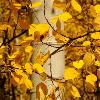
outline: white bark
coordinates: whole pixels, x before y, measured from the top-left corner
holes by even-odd
[[[52,77],[57,78],[62,78],[63,76],[64,68],[65,64],[64,55],[64,48],[62,48],[61,51],[52,56],[51,59],[48,59],[48,60],[44,66],[45,68],[46,73],[49,75],[51,75],[50,66],[50,62],[51,60],[51,64],[52,68],[51,67],[52,73]],[[44,53],[44,52],[46,53],[49,49],[50,53],[57,49],[57,48],[52,47],[39,43],[36,45],[36,49],[37,51],[35,51],[34,56],[36,55],[39,49],[40,50],[41,48],[41,52]],[[52,6],[53,0],[46,0],[46,16],[50,22],[51,17],[54,16],[54,14],[52,14]],[[44,9],[43,4],[39,9],[40,11],[36,13],[35,13],[40,23],[47,23],[44,17],[43,12],[43,7]],[[44,42],[49,43],[54,46],[61,46],[62,44],[57,43],[57,42],[54,37],[53,37],[51,33],[52,33],[52,29],[50,29],[49,34],[51,35],[48,35],[52,37],[51,38],[44,40]],[[32,80],[33,78],[34,87],[32,91],[35,92],[36,92],[36,88],[37,84],[39,84],[41,81],[42,80],[38,77],[40,76],[34,73],[33,76]],[[49,91],[50,89],[53,85],[51,80],[46,80],[44,83],[47,85],[48,89]],[[35,100],[36,96],[35,95],[37,94],[33,93],[31,97],[31,100]],[[60,93],[60,91],[56,91],[56,98]],[[61,11],[55,11],[55,16],[56,15],[59,13],[61,13]],[[57,87],[57,83],[53,81],[55,86]],[[59,98],[58,96],[57,100],[61,100],[60,96]],[[37,23],[38,23],[36,19],[34,22]],[[32,0],[34,2],[38,0]],[[37,1],[42,1],[43,3],[43,0],[39,0]],[[34,63],[34,58],[33,61]]]

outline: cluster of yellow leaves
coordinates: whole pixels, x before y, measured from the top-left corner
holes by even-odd
[[[73,66],[78,69],[81,69],[82,68],[84,64],[83,60],[81,60],[73,62]]]
[[[78,77],[79,73],[73,68],[66,68],[64,72],[64,79],[67,80],[73,79],[77,77]]]
[[[40,2],[36,2],[34,3],[29,5],[30,8],[36,8],[40,6],[41,6],[42,3]],[[14,3],[13,6],[14,6],[18,9],[22,9],[21,8],[22,5],[18,3]]]
[[[0,30],[7,30],[7,28],[12,29],[12,27],[10,25],[6,24],[1,24],[0,26]]]

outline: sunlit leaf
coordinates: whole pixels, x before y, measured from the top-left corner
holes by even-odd
[[[29,89],[32,89],[33,86],[32,81],[27,78],[26,77],[24,81],[25,83],[24,82],[25,86]]]
[[[51,21],[53,24],[57,23],[58,18],[59,19],[65,22],[66,21],[72,18],[72,15],[70,13],[66,12],[63,13],[58,15],[59,16],[54,16],[51,20]]]
[[[0,24],[0,30],[7,30],[7,28],[12,29],[12,27],[10,25],[6,24]]]
[[[69,38],[67,38],[63,36],[60,34],[56,34],[55,37],[56,41],[61,43],[62,41],[64,43],[69,41]]]
[[[50,54],[49,50],[41,59],[41,64],[43,65],[48,59]]]
[[[42,35],[49,31],[50,26],[47,24],[31,24],[29,29],[29,33],[30,35],[35,33],[33,32],[37,32],[41,35]]]
[[[71,4],[74,9],[80,13],[81,13],[82,9],[78,2],[75,0],[71,0]]]
[[[100,39],[100,32],[94,32],[96,33],[92,33],[91,36],[93,39]]]
[[[28,46],[25,48],[25,52],[30,53],[33,51],[33,47],[32,46]]]
[[[79,73],[73,68],[66,68],[64,72],[64,76],[65,80],[73,79],[77,77],[78,77]]]
[[[37,100],[41,100],[39,99],[44,100],[46,95],[47,95],[48,91],[47,86],[43,83],[42,82],[40,83],[36,86],[36,96]]]
[[[28,74],[32,74],[32,65],[31,67],[30,63],[26,63],[25,66],[25,70]]]
[[[36,8],[40,6],[41,6],[42,2],[34,2],[36,3],[31,3],[33,4],[28,6],[31,8]]]
[[[0,54],[0,59],[4,58],[2,57],[4,56]]]
[[[44,66],[43,68],[41,65],[42,64],[37,63],[33,65],[33,69],[35,69],[38,73],[42,73],[45,72]]]
[[[18,9],[21,9],[21,4],[17,3],[12,4]]]
[[[95,65],[98,66],[100,66],[100,61],[96,60],[98,61],[95,61]]]
[[[95,9],[96,13],[100,13],[100,5],[98,4],[99,5],[95,5]]]
[[[66,7],[66,3],[64,2],[62,2],[58,0],[54,0],[53,5],[54,8],[60,9],[64,9]]]
[[[93,74],[89,74],[91,75],[87,75],[86,78],[86,82],[88,82],[94,86],[94,85],[97,80],[97,76]]]
[[[67,20],[72,18],[73,17],[69,14],[71,13],[66,12],[64,13],[59,15],[59,19],[61,19],[63,21],[67,21]]]
[[[84,64],[86,66],[90,66],[94,64],[95,62],[95,58],[94,54],[90,53],[91,52],[86,52],[83,58]]]
[[[88,46],[92,43],[89,41],[84,41],[83,44],[83,46]]]
[[[80,61],[75,61],[73,62],[73,66],[78,69],[81,69],[82,68],[84,64],[83,60],[78,60]]]
[[[71,92],[74,97],[81,97],[79,92],[78,89],[74,86],[72,86],[72,88]]]

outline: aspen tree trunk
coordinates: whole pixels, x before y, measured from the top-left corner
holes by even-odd
[[[52,73],[52,77],[55,78],[61,78],[63,77],[65,62],[64,52],[64,48],[62,48],[61,51],[51,56],[50,60],[49,58],[48,60],[44,66],[45,68],[46,73],[50,76],[51,76],[51,71]],[[52,35],[52,27],[49,32],[50,39],[49,37],[49,39],[45,39],[44,42],[48,43],[54,46],[54,47],[48,46],[44,44],[40,43],[37,43],[34,45],[36,49],[35,54],[34,52],[33,62],[34,64],[34,59],[35,55],[39,52],[37,51],[41,49],[41,51],[43,54],[47,52],[49,49],[50,53],[57,49],[58,48],[54,48],[57,47],[58,47],[62,45],[63,44],[57,43],[57,42],[53,36]],[[46,6],[45,4],[46,10],[46,16],[50,22],[51,17],[60,13],[63,13],[60,11],[55,11],[55,13],[52,13],[52,8],[53,0],[45,0],[46,2]],[[38,75],[34,73],[32,77],[33,83],[34,83],[34,87],[32,91],[31,100],[36,100],[36,86],[41,82],[42,82],[39,76],[40,75]],[[43,13],[44,9],[43,4],[42,5],[39,9],[39,11],[35,13],[35,15],[37,18],[35,18],[34,23],[47,23],[46,21]],[[49,92],[48,93],[49,95],[50,89],[53,86],[57,87],[57,83],[53,81],[53,82],[50,80],[46,80],[43,82],[47,85],[48,89]],[[61,100],[61,97],[57,95],[61,94],[60,93],[60,91],[56,91],[55,96],[56,94],[57,99],[55,100]],[[36,2],[37,0],[32,0],[32,2]],[[38,0],[38,1],[42,1],[43,3],[43,0]],[[50,65],[51,63],[51,67],[50,69]],[[43,100],[42,97],[41,100]],[[38,20],[36,19],[38,18]]]

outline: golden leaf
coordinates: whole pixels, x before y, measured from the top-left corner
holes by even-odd
[[[100,5],[99,4],[94,6],[96,13],[100,13]]]
[[[64,13],[59,15],[59,19],[63,21],[67,21],[67,20],[72,18],[72,15],[69,14],[71,13],[65,12]]]
[[[30,64],[31,63],[26,63],[25,66],[25,70],[28,74],[32,74],[32,68]]]
[[[10,25],[6,24],[0,24],[0,30],[7,30],[7,28],[12,29],[12,27]]]
[[[81,60],[73,62],[73,66],[78,69],[81,69],[82,68],[84,64],[83,60]]]
[[[2,57],[4,56],[0,54],[0,59],[4,58]]]
[[[65,80],[73,79],[77,77],[78,77],[79,73],[73,68],[66,68],[64,72],[64,76]]]
[[[71,0],[71,4],[74,9],[75,10],[79,12],[80,14],[82,10],[82,9],[78,2],[75,0]]]
[[[100,61],[96,60],[98,61],[95,61],[95,65],[98,66],[100,66]]]
[[[44,64],[48,59],[50,54],[49,50],[41,59],[41,65],[45,65]]]
[[[83,59],[85,66],[90,66],[94,64],[95,62],[95,58],[94,54],[90,53],[91,52],[86,52]]]
[[[36,97],[38,100],[42,99],[40,100],[44,100],[44,99],[48,92],[47,86],[43,83],[42,82],[40,83],[36,86]]]
[[[92,43],[89,41],[85,41],[84,43],[83,41],[83,46],[88,46]]]
[[[74,86],[72,86],[72,88],[71,92],[74,97],[81,97],[79,92],[78,89]]]
[[[59,19],[65,22],[66,21],[72,18],[72,15],[70,13],[66,12],[63,13],[58,15],[52,18],[51,21],[53,24],[57,23],[58,19]]]
[[[41,65],[42,64],[36,63],[33,65],[33,69],[35,69],[38,73],[42,73],[46,71],[45,70]]]
[[[88,82],[94,86],[94,85],[97,80],[97,79],[96,75],[92,74],[88,75],[86,77],[86,82]]]
[[[42,2],[36,2],[31,5],[30,3],[29,7],[32,8],[36,8],[40,6],[41,6]]]
[[[31,24],[29,30],[29,34],[31,35],[32,34],[33,35],[33,39],[36,41],[42,41],[40,40],[41,38],[42,35],[44,39],[46,37],[50,27],[48,24],[40,24],[34,25],[36,24]]]
[[[12,4],[18,9],[21,9],[21,4],[17,3]]]
[[[25,78],[24,83],[26,87],[26,88],[31,89],[32,89],[33,86],[32,81],[27,78]]]
[[[32,46],[28,46],[25,48],[25,52],[29,53],[33,52],[33,47]]]
[[[64,2],[62,2],[58,0],[54,0],[53,5],[54,8],[60,9],[64,9],[66,7],[66,3]]]
[[[96,39],[100,39],[100,32],[96,32],[91,34],[91,38]]]
[[[70,39],[63,36],[60,34],[56,34],[55,37],[56,41],[62,43],[60,42],[65,43],[69,41],[69,40]]]

